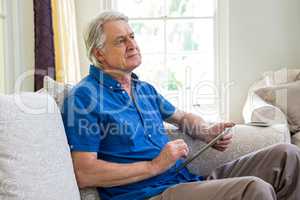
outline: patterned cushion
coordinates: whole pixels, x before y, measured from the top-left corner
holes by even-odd
[[[0,199],[14,200],[27,199],[36,199],[51,200],[66,199],[79,200],[80,198],[78,189],[73,171],[72,163],[60,113],[54,101],[50,96],[36,93],[23,93],[19,95],[0,95],[0,186]]]
[[[63,101],[65,97],[72,88],[73,86],[69,84],[66,84],[60,83],[54,80],[50,77],[49,76],[45,76],[43,82],[43,90],[40,92],[42,92],[46,91],[48,94],[54,98],[59,108],[61,109],[63,102]]]

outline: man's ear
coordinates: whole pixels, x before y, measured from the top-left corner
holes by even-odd
[[[98,59],[97,60],[101,62],[102,63],[105,61],[104,54],[102,50],[95,48],[94,47],[93,52],[94,56]]]

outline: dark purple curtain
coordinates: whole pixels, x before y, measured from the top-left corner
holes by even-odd
[[[34,18],[35,40],[35,70],[34,81],[35,91],[41,89],[43,86],[43,76],[47,75],[55,79],[55,64],[54,45],[53,30],[52,19],[51,4],[51,0],[34,0]]]

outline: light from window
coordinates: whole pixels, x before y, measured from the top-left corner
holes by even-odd
[[[179,108],[187,111],[194,112],[214,120],[218,117],[217,109],[219,105],[216,84],[215,50],[214,49],[215,39],[214,35],[215,31],[215,0],[125,0],[116,0],[116,9],[126,14],[130,19],[130,23],[136,35],[136,39],[140,47],[143,59],[142,64],[135,72],[143,79],[151,83],[168,99]]]

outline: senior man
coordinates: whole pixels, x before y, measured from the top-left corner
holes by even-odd
[[[184,199],[193,200],[224,200],[228,199],[267,200],[275,199],[300,200],[299,174],[300,154],[297,147],[285,144],[276,145],[251,154],[229,163],[214,170],[210,175],[205,177],[192,174],[185,168],[176,173],[177,168],[188,154],[189,149],[185,142],[181,139],[169,141],[163,127],[163,120],[177,126],[184,132],[195,138],[208,142],[227,128],[234,126],[232,122],[217,123],[210,126],[200,117],[177,109],[148,83],[140,80],[132,71],[141,64],[141,54],[134,37],[134,33],[128,24],[128,18],[119,12],[104,12],[91,22],[86,35],[86,43],[87,53],[92,63],[89,74],[74,87],[69,95],[65,100],[63,108],[63,118],[68,140],[72,154],[74,169],[79,187],[97,187],[102,200],[133,200],[137,199],[166,200],[180,200]],[[232,135],[228,134],[213,148],[222,151],[226,150],[232,139]]]

